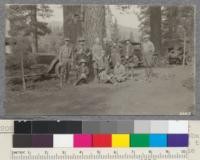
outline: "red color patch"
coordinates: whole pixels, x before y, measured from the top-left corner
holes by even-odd
[[[92,138],[93,136],[93,147],[111,147],[112,146],[112,142],[111,141],[112,137],[111,134],[93,134]]]

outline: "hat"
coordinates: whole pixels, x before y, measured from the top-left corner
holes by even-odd
[[[79,42],[84,41],[86,40],[82,37],[81,36],[78,40]]]
[[[84,59],[81,59],[80,62],[81,63],[85,63],[88,62]]]
[[[65,38],[64,41],[70,41],[70,39],[69,38]]]
[[[129,39],[125,39],[125,42],[130,41],[128,42],[132,41]]]
[[[143,38],[144,39],[150,38],[150,36],[148,35],[144,35]]]

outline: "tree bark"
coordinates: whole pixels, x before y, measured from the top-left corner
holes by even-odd
[[[96,38],[98,37],[102,43],[104,37],[105,37],[106,32],[105,25],[105,6],[99,6],[91,5],[85,6],[87,5],[79,6],[81,5],[77,5],[73,6],[63,6],[64,28],[64,33],[65,37],[69,37],[73,43],[76,43],[78,37],[83,36],[86,40],[87,46],[92,47],[94,43]]]
[[[83,6],[83,9],[85,14],[85,18],[83,23],[84,27],[84,35],[87,41],[87,43],[89,47],[92,47],[94,43],[96,38],[99,38],[101,43],[103,42],[103,38],[106,36],[105,19],[105,6],[101,5],[103,6]]]
[[[151,33],[150,31],[151,40],[153,43],[155,47],[155,52],[160,55],[161,53],[161,7],[159,6],[153,6],[151,7],[150,8],[150,23]]]
[[[23,91],[27,90],[26,89],[25,75],[24,68],[24,55],[21,51],[20,54],[20,63],[21,69],[22,83]]]
[[[63,17],[64,27],[63,25],[64,31],[64,36],[70,38],[70,41],[75,44],[76,43],[78,38],[82,36],[82,32],[83,32],[82,28],[82,24],[83,18],[82,20],[81,6],[79,5],[73,5],[71,6],[67,5],[65,6],[64,4],[63,9]]]
[[[32,31],[32,53],[35,54],[38,52],[38,43],[37,28],[37,6],[35,5],[33,5],[31,11],[31,17]]]
[[[169,38],[173,39],[175,35],[176,37],[177,33],[176,35],[177,29],[177,23],[178,9],[176,6],[170,6],[169,9],[169,20],[168,18],[169,22],[168,25],[169,23]]]

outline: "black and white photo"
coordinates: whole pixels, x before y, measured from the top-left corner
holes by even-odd
[[[136,5],[89,5],[30,4],[6,4],[5,50],[6,98],[4,105],[6,115],[192,115],[195,111],[195,21],[195,7],[182,5],[170,6]]]

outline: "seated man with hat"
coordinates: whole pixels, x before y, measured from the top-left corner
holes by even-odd
[[[80,65],[78,69],[78,79],[74,84],[75,86],[80,84],[83,83],[87,83],[89,72],[88,66],[87,65],[87,61],[85,59],[81,59],[80,61]]]

